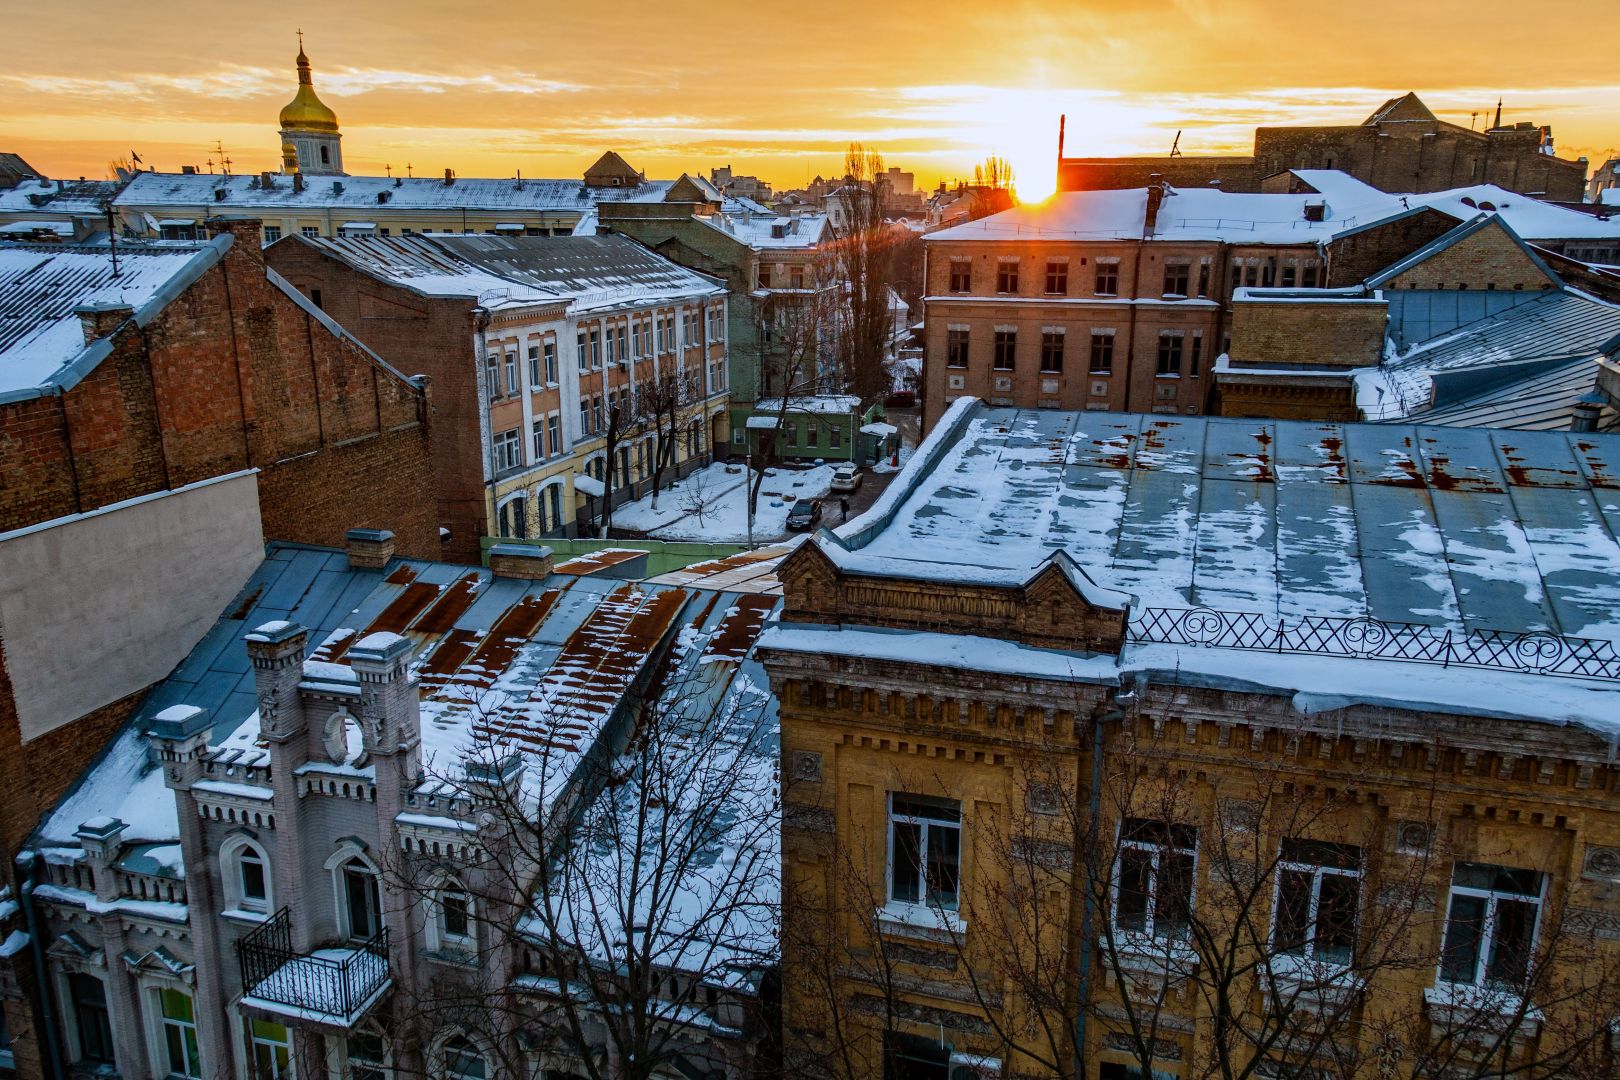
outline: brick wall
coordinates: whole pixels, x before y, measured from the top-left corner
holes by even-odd
[[[428,298],[376,280],[292,237],[274,244],[265,254],[270,265],[303,293],[312,297],[318,290],[322,309],[393,366],[409,375],[423,374],[430,378],[432,511],[437,525],[450,530],[450,539],[441,545],[439,558],[472,564],[480,560],[479,539],[487,532],[480,413],[484,405],[479,397],[470,300],[463,298]]]
[[[1283,299],[1238,301],[1233,305],[1230,354],[1232,364],[1259,363],[1343,366],[1365,366],[1377,364],[1382,354],[1387,311],[1385,302],[1365,299],[1324,299],[1320,301]]]
[[[262,518],[270,538],[339,546],[347,529],[365,525],[393,530],[401,554],[437,558],[439,551],[432,505],[421,500],[421,476],[428,468],[425,394],[348,341],[336,337],[265,277],[256,222],[219,222],[238,237],[222,262],[202,275],[144,328],[127,321],[113,333],[113,353],[78,385],[62,395],[0,406],[0,530],[19,527],[248,467],[261,468]],[[301,482],[309,475],[321,477],[321,487]],[[330,460],[310,461],[338,450]]]
[[[1432,208],[1426,208],[1416,214],[1408,215],[1327,242],[1327,286],[1332,287],[1352,286],[1364,281],[1435,240],[1460,224],[1456,218]]]
[[[1491,224],[1468,235],[1393,278],[1382,287],[1388,289],[1456,289],[1537,290],[1554,284],[1525,250],[1493,220]]]

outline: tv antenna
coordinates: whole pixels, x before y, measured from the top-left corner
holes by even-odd
[[[1173,141],[1172,147],[1169,153],[1169,157],[1174,158],[1182,156],[1179,150],[1179,141],[1182,131],[1178,130]]]

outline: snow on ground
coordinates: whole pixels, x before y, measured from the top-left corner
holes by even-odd
[[[659,540],[728,543],[742,543],[749,539],[746,516],[749,471],[743,466],[714,463],[689,475],[658,495],[658,509],[654,512],[650,496],[614,509],[613,527],[637,531]],[[806,469],[775,468],[767,470],[755,512],[753,540],[779,540],[786,535],[786,518],[795,500],[823,498],[829,493],[834,465],[821,465]]]

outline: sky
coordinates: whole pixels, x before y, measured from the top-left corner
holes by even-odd
[[[277,114],[295,90],[296,31],[302,27],[319,94],[340,117],[346,170],[358,174],[410,169],[417,175],[575,177],[604,150],[615,149],[653,178],[727,165],[785,188],[841,171],[845,147],[856,140],[916,175],[921,186],[970,175],[974,163],[992,154],[1011,160],[1022,197],[1042,198],[1053,186],[1058,116],[1066,113],[1071,156],[1167,152],[1178,130],[1186,153],[1247,153],[1258,124],[1359,123],[1386,98],[1415,89],[1442,118],[1466,125],[1504,98],[1504,120],[1552,124],[1559,155],[1603,161],[1620,147],[1620,78],[1613,73],[1612,38],[1577,18],[1530,19],[1522,1],[1370,0],[1332,7],[1267,0],[1009,0],[983,5],[827,0],[797,8],[694,8],[657,1],[473,4],[415,0],[232,4],[209,0],[57,4],[0,0],[12,47],[0,84],[0,145],[52,176],[105,176],[109,161],[135,150],[150,167],[218,166],[221,144],[235,172],[279,168]]]

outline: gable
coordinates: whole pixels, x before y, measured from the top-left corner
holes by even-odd
[[[1437,117],[1421,100],[1413,91],[1402,96],[1388,101],[1368,119],[1367,124],[1371,125],[1383,122],[1416,121],[1437,121]]]
[[[1532,291],[1561,286],[1563,282],[1497,217],[1493,216],[1455,231],[1458,235],[1448,240],[1444,237],[1376,283],[1380,288],[1393,289]]]
[[[594,186],[633,186],[641,182],[641,174],[614,151],[607,151],[585,171],[584,178],[587,185]]]

